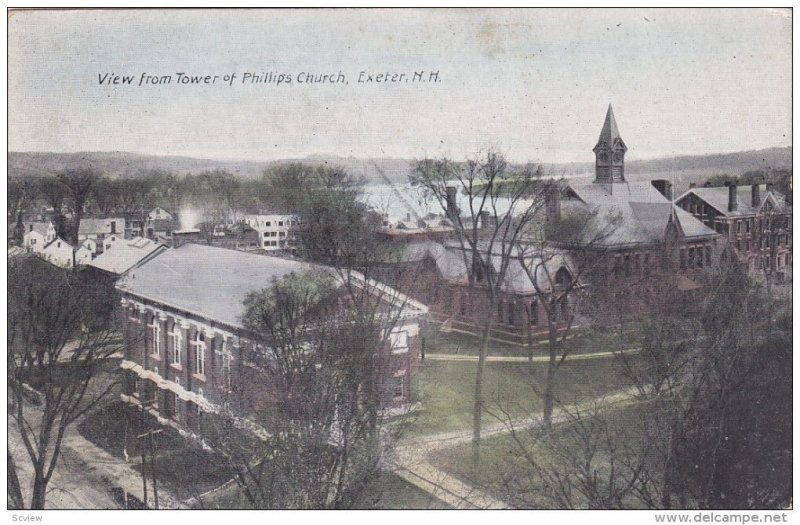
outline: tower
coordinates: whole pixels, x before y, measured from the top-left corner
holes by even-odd
[[[627,150],[626,146],[622,140],[619,132],[611,105],[609,104],[604,124],[597,143],[593,150],[596,156],[596,177],[594,182],[599,183],[604,183],[625,182],[624,173],[624,156]]]

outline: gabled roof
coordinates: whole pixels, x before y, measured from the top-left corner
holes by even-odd
[[[28,234],[32,231],[38,233],[43,236],[47,236],[48,229],[52,227],[52,222],[23,222],[24,230],[24,234]]]
[[[627,148],[621,138],[614,115],[611,104],[609,104],[605,121],[596,145],[594,151],[603,148],[613,148],[616,146],[620,147],[627,152]]]
[[[117,275],[121,275],[149,256],[160,249],[166,249],[163,245],[152,240],[139,237],[128,240],[124,240],[115,244],[113,248],[106,251],[90,262],[89,261],[88,265]]]
[[[446,280],[464,284],[468,282],[469,275],[464,256],[460,243],[452,241],[441,243],[432,241],[406,243],[403,247],[402,259],[407,262],[419,262],[428,257],[435,263],[440,276]],[[537,284],[541,290],[549,290],[550,284],[547,273],[554,277],[557,271],[562,267],[566,267],[571,274],[575,274],[573,261],[567,253],[560,250],[552,250],[547,253],[525,258],[527,267],[534,269]],[[516,250],[512,250],[505,277],[502,286],[502,290],[509,293],[532,294],[536,292],[536,288],[531,281],[524,267],[520,264]],[[501,267],[503,257],[499,252],[491,257],[492,266],[497,272]],[[466,262],[472,259],[467,255]],[[467,248],[467,254],[471,253]]]
[[[737,186],[736,194],[737,198],[737,209],[733,211],[728,211],[729,187],[725,186],[715,187],[691,188],[675,200],[676,204],[686,198],[689,194],[693,194],[725,216],[738,216],[755,215],[760,212],[768,199],[778,212],[791,212],[793,207],[785,202],[784,196],[772,190],[767,192],[762,186],[759,193],[759,201],[756,207],[752,207],[752,185]]]
[[[111,233],[110,225],[111,221],[116,221],[120,226],[125,222],[123,218],[110,217],[112,218],[83,218],[80,223],[79,230],[79,234]],[[117,229],[121,231],[121,228]]]
[[[48,248],[59,241],[63,243],[68,247],[71,249],[73,249],[72,245],[61,237],[55,237],[55,238],[44,246],[43,250],[49,249]]]
[[[566,205],[562,205],[562,213],[566,213],[571,209],[575,208],[596,213],[599,221],[619,221],[603,239],[597,242],[598,246],[610,247],[638,244],[652,244],[662,241],[670,220],[674,220],[686,239],[698,239],[715,236],[716,232],[691,215],[669,201],[649,182],[626,182],[609,184],[574,184],[569,186],[568,193],[572,193],[579,201],[566,201]]]
[[[315,270],[333,273],[333,269],[304,262],[214,247],[188,243],[174,249],[168,249],[128,271],[118,282],[117,287],[120,291],[219,322],[232,327],[241,328],[241,317],[243,313],[243,301],[249,293],[269,287],[274,279],[279,279],[295,272]],[[426,307],[383,285],[378,285],[382,293],[388,293],[404,301],[411,310],[406,313],[420,315],[428,312]]]

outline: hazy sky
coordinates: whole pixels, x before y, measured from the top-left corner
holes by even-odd
[[[210,158],[255,160],[320,155],[418,157],[443,154],[459,158],[491,146],[520,161],[590,161],[608,104],[612,104],[631,159],[744,150],[791,145],[791,12],[783,10],[589,10],[417,10],[219,11],[87,11],[19,12],[9,19],[9,146],[12,151],[129,151]],[[341,73],[348,83],[298,84],[298,74]],[[241,83],[247,73],[292,75],[292,83]],[[406,74],[396,83],[357,83],[360,72]],[[212,85],[177,84],[177,74],[219,76]],[[99,79],[107,72],[134,77],[131,85],[101,85]],[[170,84],[138,86],[142,75],[173,76]],[[414,71],[438,72],[438,82],[413,82]],[[231,86],[223,78],[235,72]]]

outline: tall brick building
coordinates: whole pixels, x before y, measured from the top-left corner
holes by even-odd
[[[123,401],[136,405],[146,405],[159,422],[199,436],[202,412],[218,412],[222,407],[244,417],[262,403],[271,402],[269,371],[254,365],[248,356],[263,350],[242,325],[243,301],[248,293],[269,287],[273,279],[314,268],[325,272],[324,268],[300,262],[189,243],[169,249],[129,271],[116,285],[122,296],[122,310],[125,322],[126,352],[121,366],[125,375]],[[354,285],[364,287],[388,305],[394,322],[385,346],[374,349],[385,373],[382,395],[383,408],[400,409],[412,403],[411,381],[417,362],[419,346],[419,319],[428,312],[425,306],[384,285],[355,278]]]
[[[774,191],[770,184],[764,185],[756,184],[742,187],[737,186],[692,188],[676,199],[676,204],[709,227],[718,232],[744,269],[751,272],[763,271],[780,279],[791,278],[792,238],[792,207],[784,196]]]

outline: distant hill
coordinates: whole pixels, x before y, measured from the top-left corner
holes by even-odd
[[[122,152],[39,153],[35,152],[8,152],[8,177],[34,177],[55,173],[66,168],[78,166],[90,166],[105,174],[117,177],[133,177],[152,170],[182,174],[221,169],[243,177],[256,177],[271,166],[292,161],[314,164],[322,163],[341,167],[368,182],[379,183],[391,182],[400,183],[407,181],[412,168],[412,161],[408,159],[363,159],[325,155],[315,155],[304,158],[258,162],[252,161],[224,161],[174,156],[159,156]],[[664,178],[674,180],[677,189],[688,186],[690,182],[701,182],[710,176],[720,174],[739,175],[748,171],[763,169],[792,169],[792,147],[784,147],[724,154],[687,156],[632,161],[626,164],[626,176],[631,180]],[[567,176],[592,176],[594,169],[594,163],[543,164],[545,172]]]

